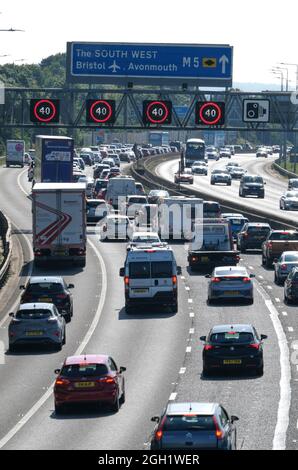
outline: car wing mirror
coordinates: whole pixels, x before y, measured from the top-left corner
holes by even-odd
[[[182,270],[181,266],[177,266],[177,275],[182,275]]]
[[[120,373],[125,372],[127,370],[126,367],[121,366],[119,369]]]
[[[125,268],[123,267],[124,268],[120,268],[119,272],[119,276],[122,277],[124,277],[125,273]]]
[[[160,421],[160,417],[158,416],[153,416],[151,419],[152,423],[153,422],[159,423]]]
[[[25,286],[24,285],[20,285],[19,289],[21,290],[25,290]]]
[[[201,335],[200,340],[205,342],[206,340],[206,336],[202,336]]]
[[[206,277],[204,278],[210,279],[212,277],[210,276],[212,275],[208,274],[204,276]]]
[[[55,369],[54,373],[57,375],[60,373],[61,369]]]
[[[235,421],[239,421],[239,418],[238,417],[233,415],[232,417],[231,415],[231,423],[234,423]]]
[[[254,274],[250,274],[249,278],[250,277],[251,278],[255,278],[257,276]]]
[[[14,312],[10,312],[9,315],[9,317],[13,317],[14,316]]]
[[[75,287],[74,284],[69,284],[68,287],[69,289],[73,289]]]
[[[264,340],[268,338],[268,336],[263,334],[261,334],[260,338],[261,336],[261,340]]]

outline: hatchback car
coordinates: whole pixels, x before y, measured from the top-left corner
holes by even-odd
[[[175,173],[174,178],[174,182],[177,184],[182,183],[186,183],[193,184],[194,180],[191,168],[185,168],[184,170],[179,172],[179,171]]]
[[[211,174],[210,183],[211,185],[220,184],[224,184],[230,186],[231,186],[232,180],[231,176],[227,170],[224,170],[214,169]]]
[[[249,304],[253,304],[253,284],[251,279],[255,277],[254,273],[249,275],[245,267],[226,266],[228,267],[218,267],[214,269],[212,275],[208,274],[205,277],[210,279],[208,289],[208,301],[210,305],[215,300],[232,299],[239,299],[246,300]]]
[[[162,190],[151,190],[148,195],[148,200],[149,204],[159,204],[163,202],[164,198],[168,198],[169,196],[169,195],[168,191]]]
[[[110,210],[110,209],[108,205],[105,200],[101,199],[87,199],[86,203],[87,223],[96,223],[103,219],[109,214]]]
[[[202,175],[207,176],[208,174],[208,167],[206,163],[207,162],[195,162],[192,166],[191,168],[194,175]]]
[[[261,157],[268,158],[268,150],[266,148],[262,147],[261,147],[257,149],[256,156],[257,158]]]
[[[11,321],[8,328],[9,344],[9,350],[14,351],[17,346],[32,345],[32,344],[51,345],[55,346],[57,350],[61,350],[63,345],[66,343],[66,331],[65,320],[59,312],[54,304],[50,303],[45,303],[38,302],[34,303],[25,303],[20,305],[18,311],[15,313],[10,313]]]
[[[199,403],[188,402],[184,403],[169,403],[161,417],[155,416],[150,419],[156,424],[151,441],[151,450],[171,450],[180,449],[194,450],[198,449],[203,450],[236,450],[237,444],[235,421],[239,421],[237,416],[229,416],[225,409],[219,403]]]
[[[287,191],[281,196],[279,205],[281,210],[285,210],[289,211],[298,210],[298,192],[297,190],[293,191],[294,190],[290,191]]]
[[[288,190],[298,190],[298,178],[291,178],[290,180],[289,178],[288,185]]]
[[[59,276],[48,276],[44,277],[34,276],[29,279],[25,287],[24,285],[20,286],[20,289],[24,290],[21,296],[20,304],[38,302],[47,303],[53,303],[68,323],[73,315],[73,298],[69,290],[74,288],[73,284],[67,284],[63,278]]]
[[[287,252],[283,252],[279,259],[274,262],[274,281],[279,285],[283,283],[291,271],[294,267],[298,267],[298,252],[296,251],[285,251]]]
[[[298,299],[298,267],[294,267],[289,274],[285,281],[284,286],[284,298],[285,302],[289,304],[292,303],[297,303]]]
[[[263,340],[268,338],[266,335],[259,335],[254,327],[250,325],[232,324],[234,325],[219,325],[212,328],[207,337],[201,335],[200,340],[205,342],[202,355],[203,363],[203,373],[206,377],[211,371],[239,370],[237,369],[253,370],[259,376],[263,375],[264,366],[263,357]]]
[[[144,232],[138,231],[140,232],[134,232],[132,236],[130,241],[127,246],[127,251],[131,250],[132,247],[139,247],[148,245],[161,246],[168,245],[165,243],[161,242],[159,235],[155,232]]]
[[[116,364],[112,358],[106,355],[83,355],[67,357],[61,369],[54,370],[58,376],[55,382],[54,388],[55,414],[60,414],[66,405],[88,403],[108,404],[113,411],[117,412],[121,404],[125,403],[125,383],[123,373],[127,369],[123,367],[118,368]]]
[[[134,230],[134,226],[131,220],[127,216],[114,214],[116,215],[108,215],[105,220],[105,222],[102,228],[102,240],[115,239],[119,239],[126,240],[132,236]]]
[[[238,234],[237,237],[237,248],[243,253],[250,249],[262,249],[262,243],[266,240],[269,233],[270,233],[271,229],[270,225],[266,223],[246,223]]]

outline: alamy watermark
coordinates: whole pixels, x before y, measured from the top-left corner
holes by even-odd
[[[0,79],[0,105],[5,104],[5,86],[4,81],[3,83]]]

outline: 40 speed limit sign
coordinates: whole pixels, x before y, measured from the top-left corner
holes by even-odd
[[[167,100],[152,100],[154,101],[145,100],[143,103],[143,123],[148,125],[153,124],[171,124],[172,118],[172,102]]]
[[[196,103],[195,114],[195,125],[205,125],[210,126],[219,125],[223,125],[225,121],[225,103],[223,102],[206,101],[202,102],[201,100]]]

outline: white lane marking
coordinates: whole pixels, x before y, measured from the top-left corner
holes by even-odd
[[[194,334],[195,330],[196,329],[192,328],[189,330],[189,334],[192,334],[190,335]]]
[[[186,370],[186,368],[184,367],[182,367],[179,372],[179,374],[182,374],[180,375],[185,374]]]
[[[272,290],[272,286],[267,285],[266,287],[270,290]]]
[[[295,331],[294,330],[294,328],[292,327],[288,327],[288,331],[291,332]]]
[[[297,419],[296,427],[298,430],[298,421]]]
[[[191,353],[192,347],[188,346],[186,349],[186,353]]]
[[[185,280],[185,276],[181,276],[181,280]]]
[[[30,194],[25,190],[20,181],[20,177],[21,178],[23,174],[27,172],[27,169],[26,169],[19,174],[17,179],[17,183],[20,189],[26,196],[30,196]]]
[[[254,270],[254,267],[253,266],[249,266],[250,271],[251,270]]]
[[[286,443],[287,431],[289,423],[289,416],[291,400],[291,377],[290,356],[286,336],[281,323],[276,309],[271,300],[267,300],[262,292],[259,290],[265,302],[265,304],[271,314],[270,318],[272,322],[277,336],[280,353],[280,367],[281,371],[280,382],[280,398],[278,408],[277,420],[274,434],[273,445],[273,450],[284,450],[286,447]]]
[[[265,278],[261,275],[257,276],[261,279],[263,279]]]
[[[288,315],[286,311],[283,311],[282,314],[283,316],[287,316]]]
[[[186,291],[190,291],[190,287],[186,286],[185,289]]]
[[[195,315],[194,312],[190,312],[189,316],[191,317],[189,318],[194,318]]]
[[[188,299],[188,303],[191,304],[193,303],[193,299]]]
[[[102,256],[96,246],[88,239],[88,242],[94,251],[99,261],[101,269],[102,275],[102,295],[100,299],[96,313],[90,327],[87,332],[82,342],[74,354],[75,355],[80,355],[88,343],[97,326],[101,316],[103,309],[106,297],[107,289],[107,277],[106,268]],[[53,382],[47,391],[31,408],[15,426],[0,440],[0,449],[2,449],[15,435],[34,415],[44,404],[52,394],[53,388],[55,382]]]
[[[169,401],[174,401],[176,399],[177,395],[177,393],[172,393],[169,398]]]
[[[278,303],[280,303],[280,299],[279,298],[275,298],[275,301]]]

